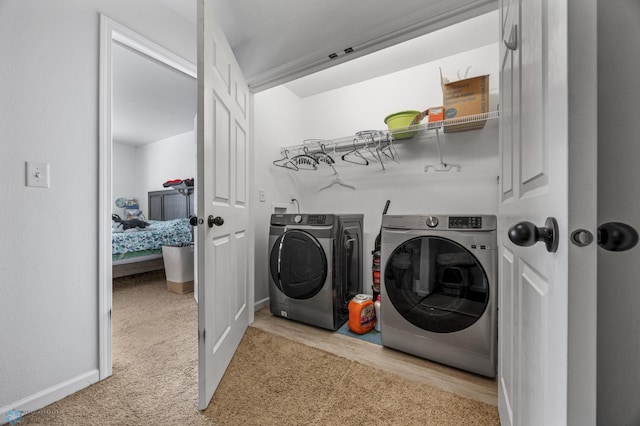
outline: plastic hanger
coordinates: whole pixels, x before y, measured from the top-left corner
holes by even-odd
[[[321,152],[317,152],[310,155],[315,158],[318,163],[323,163],[331,166],[331,165],[335,163],[335,161],[327,152],[326,154],[325,145],[321,143],[320,144]]]
[[[308,148],[304,148],[305,153],[297,155],[291,158],[291,162],[297,166],[301,170],[317,170],[318,161],[313,157],[306,153]]]
[[[328,184],[318,189],[318,191],[321,191],[329,188],[335,185],[339,185],[347,188],[355,190],[355,186],[350,185],[344,182],[339,176],[339,175],[333,166],[332,164],[331,167],[333,169],[334,173],[334,179]]]

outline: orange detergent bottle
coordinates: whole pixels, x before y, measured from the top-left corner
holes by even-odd
[[[364,334],[370,331],[375,326],[375,316],[374,303],[372,299],[372,296],[364,294],[357,294],[348,304],[349,315],[348,322],[348,326],[351,331],[358,334]]]

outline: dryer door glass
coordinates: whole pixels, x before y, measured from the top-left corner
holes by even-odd
[[[454,241],[438,237],[419,237],[408,240],[393,251],[385,266],[384,283],[389,300],[400,314],[415,326],[432,332],[447,333],[463,330],[477,321],[482,315],[488,303],[489,297],[489,288],[486,273],[472,253]]]
[[[322,288],[327,277],[327,260],[323,249],[317,239],[308,233],[300,230],[290,230],[284,232],[275,242],[270,255],[270,267],[272,278],[276,285],[286,296],[296,299],[307,299],[316,295]]]

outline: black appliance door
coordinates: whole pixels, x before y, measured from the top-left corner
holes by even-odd
[[[361,234],[358,228],[354,227],[345,227],[340,243],[342,247],[340,263],[341,273],[341,281],[342,285],[338,287],[338,297],[345,309],[350,301],[356,294],[362,293],[362,262],[361,255],[362,251],[361,242]]]
[[[449,333],[465,329],[475,323],[482,315],[489,301],[489,285],[485,271],[472,253],[456,242],[445,238],[425,236],[411,239],[398,246],[389,257],[385,266],[384,283],[389,300],[397,311],[412,324],[422,329],[439,333]]]
[[[317,239],[307,232],[300,230],[288,230],[279,236],[272,247],[270,257],[270,273],[275,284],[282,293],[291,298],[298,299],[307,299],[313,297],[322,289],[327,277],[327,260],[323,249]]]

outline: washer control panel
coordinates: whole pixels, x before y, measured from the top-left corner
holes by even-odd
[[[494,215],[467,215],[463,214],[459,215],[444,215],[383,215],[382,223],[382,227],[392,229],[415,230],[444,231],[468,232],[487,231],[492,231],[497,229],[497,217]]]
[[[437,226],[439,222],[438,218],[434,216],[428,216],[425,222],[428,227],[433,228]]]
[[[451,229],[482,229],[482,217],[459,217],[449,216],[449,222],[448,227]]]

